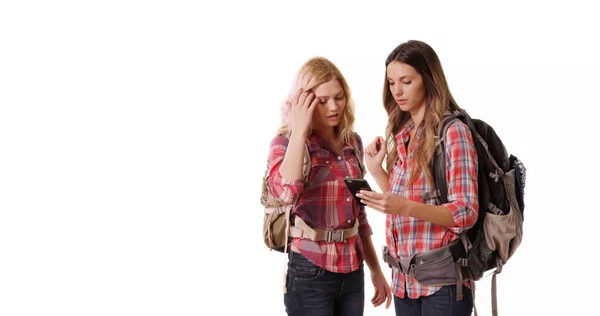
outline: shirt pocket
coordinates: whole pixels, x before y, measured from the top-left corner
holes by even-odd
[[[311,170],[309,174],[308,183],[307,188],[313,188],[321,186],[325,182],[336,181],[336,177],[333,168],[332,163],[329,158],[311,158]]]
[[[353,154],[348,154],[348,155],[345,161],[348,172],[347,176],[354,178],[363,178],[363,175],[358,161],[356,156]]]

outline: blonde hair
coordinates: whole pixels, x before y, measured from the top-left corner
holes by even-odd
[[[349,142],[354,133],[353,125],[355,120],[354,107],[354,102],[352,98],[350,89],[344,77],[337,67],[329,60],[323,57],[313,57],[304,63],[297,73],[294,80],[286,101],[292,102],[292,98],[301,87],[304,91],[313,90],[320,85],[333,79],[337,79],[342,87],[345,97],[346,103],[339,124],[334,129],[335,135],[339,137],[345,142]],[[286,102],[283,102],[282,109],[281,124],[276,134],[289,136],[291,132],[290,123],[290,115]]]
[[[397,46],[390,54],[385,62],[386,68],[392,62],[396,61],[410,65],[420,74],[425,88],[426,98],[426,107],[423,120],[417,128],[424,126],[423,138],[413,157],[413,168],[408,183],[409,187],[422,170],[428,183],[432,183],[432,175],[430,165],[435,149],[435,139],[440,131],[444,112],[448,110],[457,110],[459,107],[450,92],[439,58],[433,49],[426,43],[414,40],[410,40]],[[390,173],[398,158],[397,146],[395,137],[410,118],[410,114],[401,110],[395,101],[389,87],[386,75],[383,91],[383,104],[388,116],[388,123],[386,129],[386,142],[388,150],[386,161],[386,168]]]

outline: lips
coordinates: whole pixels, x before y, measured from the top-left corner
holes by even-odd
[[[397,103],[402,105],[407,103],[407,99],[396,99],[396,101]]]
[[[336,114],[331,115],[327,116],[328,119],[334,119],[338,117],[340,115]]]

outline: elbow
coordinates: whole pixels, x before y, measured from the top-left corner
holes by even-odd
[[[458,234],[459,234],[473,227],[477,221],[478,217],[478,211],[476,205],[459,205],[459,203],[453,203],[447,206],[452,212],[453,219],[454,221],[452,226],[447,228]]]
[[[282,204],[288,205],[294,202],[296,198],[303,190],[303,185],[302,180],[292,181],[287,181],[283,178],[282,181],[273,181],[273,179],[269,179],[268,186],[268,190],[275,200]]]

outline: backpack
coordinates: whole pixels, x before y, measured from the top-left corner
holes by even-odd
[[[478,218],[475,225],[462,234],[461,238],[466,246],[452,248],[454,258],[464,258],[466,252],[466,267],[469,278],[474,281],[480,280],[485,272],[495,269],[492,280],[492,313],[497,316],[496,287],[496,276],[515,252],[522,240],[524,215],[524,194],[526,171],[524,164],[515,156],[508,154],[502,141],[490,125],[479,119],[472,119],[465,110],[458,110],[451,112],[447,112],[444,116],[440,136],[437,140],[435,153],[432,162],[432,171],[436,192],[442,203],[447,203],[447,191],[444,136],[449,125],[458,119],[467,125],[473,137],[478,159],[478,195],[479,207]]]
[[[271,250],[286,253],[289,241],[290,213],[294,207],[300,195],[295,197],[294,202],[286,205],[275,198],[270,192],[268,186],[268,179],[270,171],[270,166],[267,159],[267,167],[263,179],[262,186],[261,203],[264,207],[263,232],[263,239],[266,246]],[[303,169],[303,177],[304,183],[306,186],[311,167],[311,162],[309,154],[309,149],[307,143],[305,143]]]
[[[267,167],[263,177],[262,188],[261,203],[264,208],[263,231],[263,239],[264,243],[269,249],[284,253],[288,253],[288,246],[291,240],[290,234],[291,220],[291,213],[300,195],[296,196],[292,204],[284,204],[277,200],[270,192],[268,188],[268,179],[271,167],[267,159]],[[305,144],[303,170],[303,177],[304,183],[306,186],[311,168],[311,161],[309,152],[308,141]],[[353,151],[357,159],[362,174],[364,175],[364,166],[361,159],[359,148],[360,145],[358,137],[354,136],[354,142]],[[304,224],[303,229],[312,229]]]

